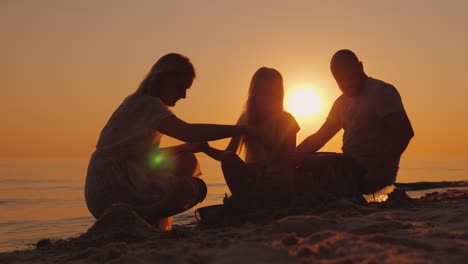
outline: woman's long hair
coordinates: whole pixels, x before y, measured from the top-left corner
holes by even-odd
[[[189,58],[181,54],[175,53],[170,53],[160,58],[153,66],[139,86],[135,92],[130,96],[135,96],[148,95],[152,87],[156,85],[156,89],[158,81],[164,76],[172,74],[185,73],[190,74],[194,80],[196,76],[195,68]],[[158,93],[156,90],[156,95]]]
[[[196,76],[195,69],[192,63],[189,58],[183,55],[175,53],[170,53],[160,58],[153,66],[139,86],[135,92],[129,96],[128,96],[126,100],[132,97],[137,97],[145,95],[154,94],[159,94],[158,90],[158,83],[163,77],[168,75],[175,74],[186,73],[191,75],[194,80]],[[160,230],[170,230],[172,227],[172,216],[170,216],[157,220],[156,225]]]
[[[272,96],[273,100],[273,104],[270,106],[272,115],[275,115],[283,111],[284,89],[283,80],[282,76],[278,70],[272,68],[262,67],[256,71],[251,80],[246,103],[242,114],[246,116],[247,125],[255,126],[255,125],[263,121],[268,117],[261,116],[256,110],[255,99],[256,95],[265,95]],[[245,140],[242,138],[237,151],[238,154],[245,154]]]

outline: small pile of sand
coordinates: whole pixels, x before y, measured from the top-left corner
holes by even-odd
[[[114,205],[105,212],[93,225],[87,232],[80,237],[82,239],[88,239],[110,241],[121,241],[130,242],[142,240],[149,238],[157,232],[159,231],[149,224],[127,205]]]

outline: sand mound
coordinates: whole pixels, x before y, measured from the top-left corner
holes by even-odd
[[[151,237],[157,230],[140,217],[136,212],[126,205],[114,205],[105,212],[93,225],[87,232],[79,238],[86,239],[100,240],[123,241],[128,242],[142,240]]]

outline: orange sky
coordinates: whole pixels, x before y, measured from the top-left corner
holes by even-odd
[[[244,103],[250,79],[257,68],[264,66],[276,68],[283,74],[287,93],[303,86],[313,87],[322,97],[323,109],[319,114],[307,120],[298,120],[302,128],[298,140],[312,133],[320,126],[339,91],[329,71],[329,59],[337,49],[346,48],[354,50],[363,62],[368,75],[396,85],[415,129],[416,135],[405,155],[413,157],[468,156],[468,138],[461,134],[468,129],[466,99],[468,95],[466,80],[468,66],[467,1],[197,1],[0,1],[0,32],[2,36],[0,55],[1,89],[0,106],[1,138],[0,158],[89,156],[106,121],[125,96],[134,91],[155,60],[169,52],[183,53],[191,58],[197,69],[198,77],[188,94],[188,98],[173,109],[179,117],[189,122],[234,124]],[[324,148],[328,151],[340,151],[341,138],[337,137]],[[222,141],[215,146],[223,147],[227,141]],[[167,145],[175,142],[163,140]]]

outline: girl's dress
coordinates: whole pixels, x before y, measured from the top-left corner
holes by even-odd
[[[281,199],[289,195],[293,188],[294,172],[294,168],[289,163],[290,148],[287,144],[287,137],[292,134],[295,135],[300,129],[294,117],[290,114],[286,112],[281,112],[278,117],[254,126],[264,135],[262,140],[246,135],[243,139],[245,143],[245,162],[250,172],[244,184],[246,193],[251,193],[258,198],[263,197],[268,201],[277,197]],[[247,117],[244,112],[239,119],[238,125],[247,125]]]

